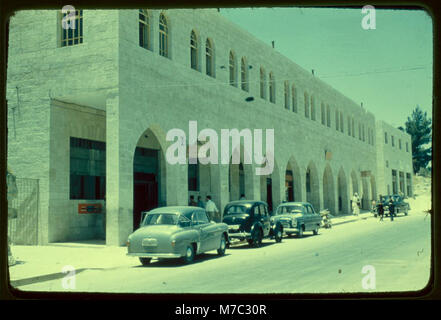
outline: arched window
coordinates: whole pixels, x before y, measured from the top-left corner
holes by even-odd
[[[273,73],[271,72],[270,71],[269,78],[269,86],[270,98],[270,102],[274,103],[276,102],[275,89],[275,78]]]
[[[330,127],[331,127],[331,117],[330,106],[328,105],[326,106],[326,110],[327,126]]]
[[[263,67],[261,67],[260,70],[260,96],[262,99],[266,99],[266,76],[265,71]]]
[[[152,50],[151,41],[151,32],[150,15],[147,9],[139,9],[139,46],[149,50]]]
[[[325,106],[323,102],[321,104],[321,124],[324,125],[326,124]]]
[[[344,130],[344,119],[343,114],[344,113],[340,112],[340,130],[343,134]]]
[[[194,29],[191,33],[190,47],[191,59],[191,68],[195,70],[199,70],[199,43],[195,32]]]
[[[162,56],[170,58],[169,57],[169,31],[168,22],[164,14],[162,13],[161,12],[159,19],[159,54]]]
[[[315,122],[316,118],[315,104],[315,100],[313,95],[311,95],[311,120],[314,120]]]
[[[297,107],[297,91],[294,84],[292,86],[292,108],[293,112],[298,112]]]
[[[75,29],[70,28],[66,28],[62,26],[61,31],[60,43],[61,47],[75,45],[83,43],[83,10],[75,10],[75,14],[70,21],[70,24],[74,24],[72,25],[75,26]],[[68,16],[68,12],[62,14],[62,19]]]
[[[337,131],[339,131],[339,112],[336,108],[335,112],[336,128]]]
[[[349,115],[347,118],[348,135],[349,136],[351,136],[351,120]]]
[[[307,92],[305,92],[304,95],[304,100],[305,116],[307,118],[309,118],[309,96]]]
[[[236,70],[236,61],[234,53],[231,51],[230,50],[229,59],[229,79],[230,85],[237,87]]]
[[[212,42],[210,39],[207,39],[206,42],[206,74],[212,77],[215,77],[215,71],[214,54],[214,50]]]
[[[354,117],[352,117],[352,137],[356,138],[355,137],[355,126]]]
[[[289,82],[287,81],[285,81],[284,84],[284,90],[285,104],[285,108],[289,110],[290,108],[290,98],[289,94],[290,94],[289,86]]]
[[[248,81],[247,77],[248,73],[248,67],[245,56],[241,60],[241,89],[245,91],[248,91]]]

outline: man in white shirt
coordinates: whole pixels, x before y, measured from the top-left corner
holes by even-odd
[[[218,222],[220,222],[220,218],[218,216],[219,211],[218,210],[215,204],[211,199],[211,197],[209,194],[206,198],[207,203],[206,204],[205,208],[210,220]]]

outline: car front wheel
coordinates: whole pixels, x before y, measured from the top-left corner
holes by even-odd
[[[184,262],[188,264],[192,263],[194,259],[195,253],[195,251],[193,245],[188,245],[186,249],[186,250],[184,258]]]
[[[251,246],[256,247],[260,247],[262,242],[262,234],[260,230],[258,229],[253,231],[252,238],[250,241],[248,241]]]
[[[221,237],[220,246],[217,250],[218,254],[220,255],[224,255],[226,250],[227,245],[227,241],[226,240],[225,235],[222,235]]]
[[[313,234],[316,235],[318,235],[319,230],[318,226],[317,228],[313,230]]]
[[[303,236],[304,226],[300,226],[299,229],[298,234],[298,238],[302,238]]]
[[[139,259],[141,263],[141,264],[145,266],[145,265],[149,265],[151,260],[151,258],[144,258],[140,257]]]

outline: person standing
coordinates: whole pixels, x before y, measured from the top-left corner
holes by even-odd
[[[203,208],[205,208],[205,205],[201,198],[201,196],[198,196],[197,206]]]
[[[240,200],[246,200],[245,195],[243,194],[241,194]]]
[[[197,206],[197,204],[194,199],[194,196],[192,195],[191,194],[189,202],[189,206]]]
[[[395,211],[395,207],[393,199],[393,197],[390,197],[389,204],[389,213],[391,221],[395,220],[394,219]]]
[[[359,214],[359,206],[360,200],[357,193],[354,193],[354,195],[352,199],[352,207],[354,215],[358,216]]]
[[[220,220],[218,216],[218,212],[219,212],[215,204],[211,199],[211,197],[209,194],[206,198],[207,202],[206,201],[206,206],[205,208],[208,215],[212,221],[220,222]]]

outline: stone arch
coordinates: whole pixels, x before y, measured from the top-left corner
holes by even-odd
[[[160,135],[161,130],[156,126],[151,126],[140,135],[134,148],[133,157],[133,229],[137,229],[141,221],[141,212],[153,209],[166,203],[166,180],[165,141],[164,136]]]
[[[331,167],[330,167],[328,163],[325,168],[323,175],[323,198],[324,208],[326,208],[332,213],[330,214],[335,214],[335,192],[334,181]]]
[[[337,198],[338,204],[337,209],[340,214],[350,213],[349,206],[349,195],[346,175],[343,169],[344,168],[340,168],[338,175],[337,182],[338,197]]]
[[[306,169],[306,175],[305,179],[306,189],[306,201],[312,204],[316,212],[320,210],[320,198],[319,189],[320,191],[319,180],[318,171],[313,161],[311,161],[308,165]]]
[[[285,186],[286,190],[285,195],[285,201],[301,201],[302,197],[302,182],[300,170],[299,166],[293,155],[291,157],[286,165],[285,176]]]
[[[254,172],[254,168],[251,162],[251,155],[245,151],[241,142],[232,152],[230,158],[228,172],[228,185],[229,197],[230,201],[239,200],[242,194],[247,198],[247,194],[253,194],[253,185],[252,181]],[[233,156],[238,152],[240,152],[240,159],[239,163],[233,163]]]
[[[361,208],[365,210],[369,210],[370,206],[369,205],[371,201],[371,196],[370,192],[369,181],[367,177],[363,177],[362,180],[362,191],[360,196],[361,202]]]
[[[358,181],[357,175],[355,171],[353,170],[351,171],[350,180],[350,193],[351,199],[355,192],[357,192],[359,195],[360,193]]]
[[[260,186],[261,200],[266,201],[268,204],[270,212],[281,202],[280,177],[277,161],[274,156],[274,168],[272,173],[267,175],[260,175]]]
[[[377,200],[377,194],[376,185],[375,176],[373,175],[372,174],[370,178],[371,192],[371,196],[372,200]]]

